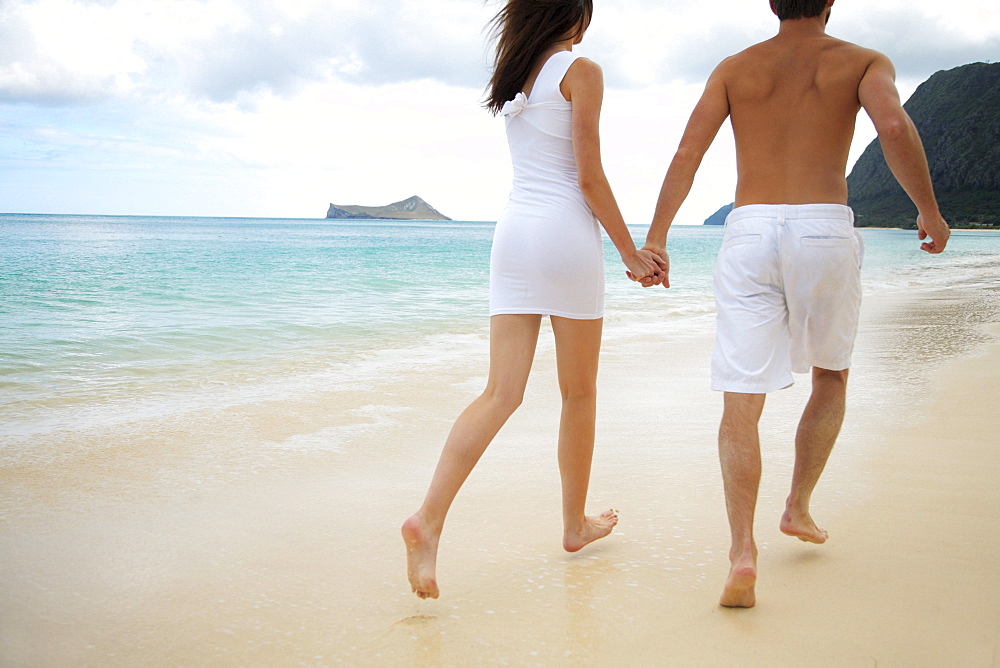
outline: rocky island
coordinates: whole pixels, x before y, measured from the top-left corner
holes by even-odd
[[[326,219],[369,219],[376,220],[380,219],[411,220],[452,220],[442,214],[417,195],[407,199],[387,205],[374,207],[368,206],[330,204],[326,215]]]

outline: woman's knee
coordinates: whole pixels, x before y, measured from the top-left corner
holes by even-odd
[[[524,388],[505,387],[489,384],[482,394],[483,398],[492,404],[496,410],[509,416],[523,403],[524,392]]]
[[[596,401],[597,393],[597,384],[596,379],[576,380],[570,382],[560,381],[560,388],[563,401]]]

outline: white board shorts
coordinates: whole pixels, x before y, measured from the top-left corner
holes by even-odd
[[[833,370],[849,369],[857,331],[861,299],[860,271],[864,250],[862,238],[853,226],[853,212],[849,207],[835,204],[808,204],[804,205],[748,205],[735,208],[727,217],[723,243],[717,259],[714,282],[717,311],[717,329],[711,369],[711,388],[718,391],[759,394],[792,386],[794,373],[808,373],[812,367]]]

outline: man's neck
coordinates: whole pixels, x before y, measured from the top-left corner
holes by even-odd
[[[817,17],[794,19],[788,19],[780,22],[778,35],[784,37],[795,39],[826,35],[826,29],[827,15],[825,11],[824,13]]]

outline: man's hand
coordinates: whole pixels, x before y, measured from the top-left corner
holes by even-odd
[[[659,284],[666,279],[667,264],[657,255],[645,249],[641,249],[629,256],[623,256],[623,261],[628,268],[626,274],[631,280],[644,283],[648,281],[652,284]]]
[[[922,244],[920,249],[932,254],[937,254],[942,252],[945,248],[950,237],[950,230],[946,222],[940,215],[924,217],[921,213],[917,218],[918,239],[922,240],[930,238],[930,241]]]
[[[665,248],[651,246],[647,244],[638,252],[645,254],[655,262],[658,268],[655,273],[644,277],[638,277],[631,272],[627,272],[628,277],[632,280],[638,282],[644,287],[651,287],[657,285],[663,285],[664,288],[669,288],[669,257]]]

